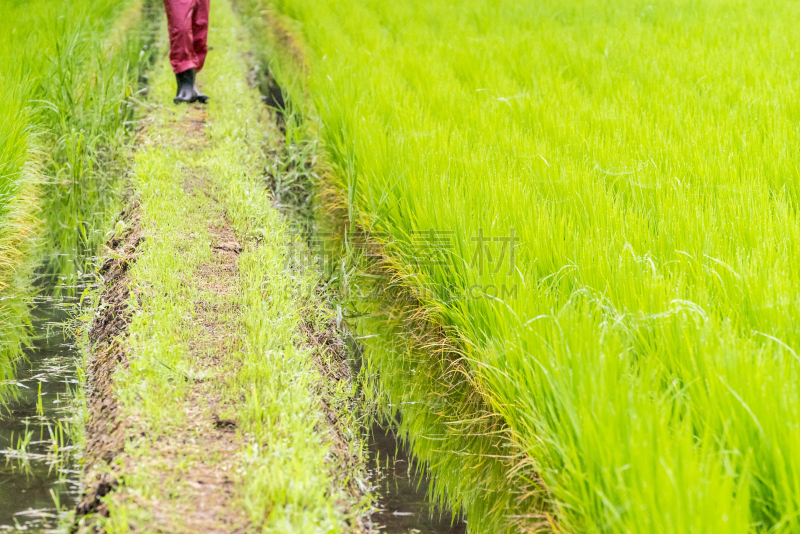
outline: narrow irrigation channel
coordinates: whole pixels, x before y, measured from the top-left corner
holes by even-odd
[[[273,147],[265,171],[266,184],[273,197],[274,207],[283,214],[288,225],[302,242],[306,242],[314,255],[314,261],[322,271],[331,258],[326,256],[325,236],[319,233],[314,207],[315,197],[314,183],[319,180],[315,166],[320,148],[315,137],[303,138],[302,131],[303,118],[297,111],[298,107],[270,70],[267,57],[262,57],[250,74],[252,84],[258,86],[263,103],[271,109],[276,129],[286,135],[287,144]],[[371,427],[358,429],[367,434],[368,463],[375,509],[371,516],[373,527],[387,534],[467,534],[467,523],[460,517],[454,517],[450,510],[443,509],[429,498],[430,476],[416,461],[391,425],[375,422]],[[344,337],[348,338],[348,357],[355,376],[363,366],[364,350],[352,336],[345,333]],[[347,304],[336,298],[335,291],[328,296],[338,302],[330,302],[335,307]],[[251,35],[258,41],[259,33]]]
[[[69,425],[73,415],[72,395],[70,391],[77,387],[76,368],[78,350],[64,328],[73,297],[36,296],[33,311],[34,342],[26,351],[26,358],[17,364],[18,397],[7,405],[0,414],[0,522],[0,531],[18,531],[50,532],[58,528],[63,515],[76,501],[79,491],[79,472],[76,466],[69,434]]]
[[[369,441],[369,467],[375,475],[377,508],[372,517],[374,525],[387,534],[466,534],[466,523],[459,518],[454,518],[449,511],[441,509],[428,498],[429,478],[413,459],[393,429],[376,423],[371,429]]]
[[[383,425],[376,422],[372,427],[360,429],[367,432],[368,466],[372,479],[375,510],[370,518],[374,527],[387,534],[466,534],[466,521],[459,517],[454,518],[450,510],[443,510],[428,498],[429,476],[416,462],[391,425]],[[318,233],[313,207],[313,189],[317,144],[314,140],[306,140],[299,143],[290,142],[279,149],[273,149],[271,164],[267,166],[266,180],[276,208],[282,213],[301,241],[309,244],[319,265],[325,265],[324,238]],[[285,133],[287,121],[285,110],[292,108],[287,96],[268,69],[260,65],[254,72],[264,103],[273,110],[277,128]],[[350,341],[348,355],[355,376],[363,366],[364,350],[352,337],[344,334]],[[301,118],[294,114],[288,121],[302,122]]]

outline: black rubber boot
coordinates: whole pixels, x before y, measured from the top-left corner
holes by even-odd
[[[197,101],[198,99],[194,89],[195,73],[195,69],[193,68],[177,73],[176,72],[177,88],[177,93],[173,103],[191,103]]]
[[[195,98],[196,101],[205,104],[208,100],[209,98],[210,97],[200,92],[195,84],[194,86],[193,84],[193,91]]]

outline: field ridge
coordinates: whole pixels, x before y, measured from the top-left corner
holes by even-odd
[[[154,69],[132,163],[130,209],[119,218],[106,264],[126,272],[110,290],[124,299],[124,313],[101,296],[95,312],[95,325],[129,321],[123,336],[114,340],[121,351],[109,390],[122,428],[105,455],[92,454],[93,443],[110,437],[102,423],[94,423],[92,403],[96,374],[88,375],[87,496],[79,511],[78,528],[100,527],[110,534],[135,529],[170,531],[234,532],[264,529],[277,532],[371,532],[369,486],[358,423],[358,395],[332,313],[323,302],[315,272],[293,258],[303,245],[292,238],[272,203],[260,172],[264,149],[282,140],[258,94],[247,80],[249,46],[227,2],[212,7],[216,25],[210,30],[217,56],[200,75],[200,84],[213,96],[210,105],[168,106],[174,78],[163,56]],[[118,251],[118,242],[137,241],[136,262]],[[96,359],[98,347],[95,326],[86,341]]]

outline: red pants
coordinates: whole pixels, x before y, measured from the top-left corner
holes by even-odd
[[[170,61],[174,74],[193,68],[199,71],[203,68],[207,52],[207,41],[210,0],[164,0],[168,22],[170,45]]]

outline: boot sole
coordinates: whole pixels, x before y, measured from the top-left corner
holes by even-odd
[[[206,97],[197,97],[190,99],[182,99],[174,98],[173,101],[176,104],[186,103],[189,104],[197,102],[204,104],[208,101],[209,97],[205,96]]]

